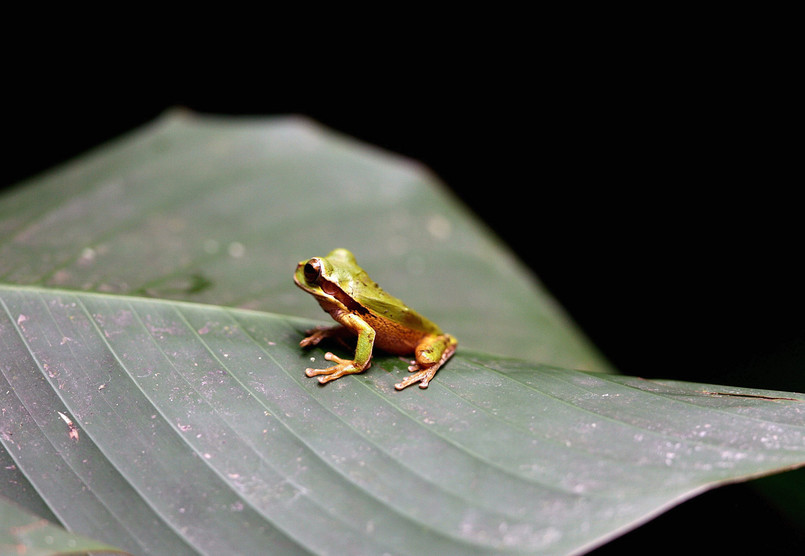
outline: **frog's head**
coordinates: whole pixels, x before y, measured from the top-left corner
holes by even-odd
[[[353,280],[361,271],[357,264],[353,255],[345,249],[335,249],[325,257],[315,257],[298,263],[294,276],[294,280],[297,286],[313,295],[319,300],[325,300],[333,302],[339,301],[344,302],[343,295],[349,296],[352,289]]]

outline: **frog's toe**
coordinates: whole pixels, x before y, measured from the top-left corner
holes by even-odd
[[[336,362],[336,365],[323,369],[306,368],[305,372],[306,376],[311,377],[319,376],[318,381],[323,384],[337,379],[349,374],[354,374],[362,372],[370,366],[368,364],[362,369],[355,365],[353,360],[342,359],[329,352],[325,354],[325,359]]]
[[[429,386],[429,381],[433,378],[439,366],[428,367],[420,371],[418,366],[412,365],[409,369],[410,372],[419,371],[414,374],[410,375],[399,383],[395,384],[395,389],[401,390],[419,381],[421,389],[425,389]]]
[[[326,375],[322,376],[319,376],[317,380],[321,384],[326,384],[326,383],[337,379],[345,375],[343,374],[345,373],[335,373]]]
[[[321,369],[307,368],[305,371],[306,376],[311,377],[328,373],[329,369]]]
[[[324,369],[319,369],[307,368],[305,371],[306,376],[310,377],[314,377],[318,376],[318,381],[323,384],[333,380],[335,380],[343,376],[349,372],[345,366],[339,365],[338,365]]]
[[[335,368],[339,366],[352,365],[354,364],[354,361],[340,358],[330,352],[326,352],[324,356],[325,359],[329,361],[333,361],[337,363],[335,367],[330,368]]]
[[[302,347],[311,347],[316,345],[320,342],[327,337],[327,329],[324,327],[317,327],[306,331],[306,337],[301,340],[299,345]]]

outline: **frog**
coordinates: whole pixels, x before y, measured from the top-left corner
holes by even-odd
[[[435,324],[380,288],[358,264],[353,254],[345,248],[336,248],[325,257],[314,257],[299,262],[294,273],[294,281],[296,285],[313,296],[324,310],[339,324],[331,327],[319,326],[306,332],[307,336],[299,342],[302,348],[311,348],[326,339],[334,339],[346,344],[347,339],[357,337],[353,359],[343,359],[328,351],[323,357],[336,365],[321,369],[307,368],[304,373],[309,377],[318,377],[318,381],[322,384],[353,374],[362,373],[370,367],[374,348],[378,348],[387,353],[402,356],[413,354],[408,370],[413,373],[394,386],[397,391],[416,383],[425,390],[436,373],[454,355],[458,343],[456,337],[445,333]]]

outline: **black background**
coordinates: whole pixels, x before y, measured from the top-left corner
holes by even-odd
[[[752,68],[703,63],[687,69],[648,59],[621,65],[593,54],[585,66],[546,66],[543,60],[519,60],[516,67],[493,64],[457,68],[446,58],[425,74],[409,63],[379,78],[369,66],[357,76],[311,71],[303,81],[289,77],[243,81],[236,73],[204,79],[177,79],[122,67],[131,80],[110,77],[109,65],[73,58],[67,72],[38,71],[9,85],[4,132],[7,141],[1,186],[9,186],[147,122],[174,105],[217,114],[303,114],[344,133],[424,162],[533,270],[612,363],[625,374],[804,392],[805,332],[802,280],[801,172],[794,168],[794,145],[787,137],[787,84],[760,63]],[[735,485],[706,493],[600,549],[599,553],[644,549],[661,539],[665,549],[742,550],[759,549],[796,554],[805,540],[802,525],[786,521],[749,485]],[[759,74],[766,79],[760,91],[755,84]]]

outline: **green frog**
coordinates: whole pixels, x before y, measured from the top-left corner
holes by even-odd
[[[415,354],[408,369],[413,373],[394,386],[398,391],[418,382],[421,389],[426,388],[438,370],[456,352],[457,338],[442,332],[438,326],[408,307],[400,300],[384,292],[357,263],[353,253],[339,247],[324,257],[315,257],[298,263],[294,276],[296,285],[314,296],[321,306],[340,326],[320,327],[307,332],[308,336],[299,343],[304,348],[316,345],[326,338],[344,339],[350,336],[358,336],[353,360],[341,359],[328,351],[324,358],[337,364],[324,369],[307,368],[305,372],[308,377],[318,376],[319,382],[323,384],[346,375],[360,373],[369,368],[374,345],[391,354],[404,355]]]

